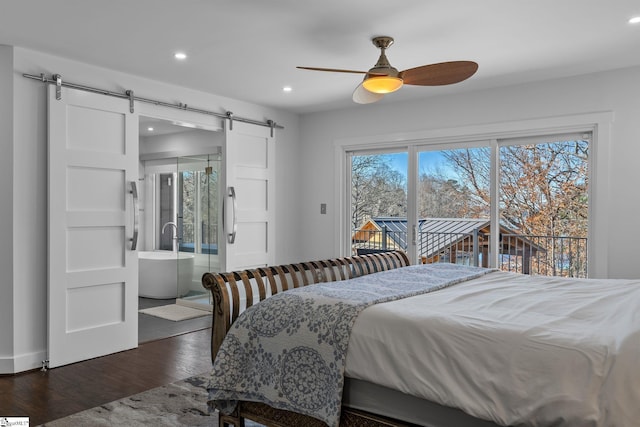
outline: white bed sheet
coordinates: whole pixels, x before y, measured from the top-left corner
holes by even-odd
[[[391,388],[444,405],[459,408],[475,417],[506,425],[548,426],[639,426],[640,418],[640,281],[575,279],[517,275],[512,273],[496,272],[482,277],[428,294],[372,306],[361,312],[354,325],[348,348],[345,375]]]

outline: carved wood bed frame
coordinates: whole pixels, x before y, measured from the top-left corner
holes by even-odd
[[[381,271],[389,270],[410,265],[409,260],[404,252],[394,251],[285,265],[275,266],[225,273],[205,273],[202,278],[202,285],[211,291],[213,299],[213,320],[211,342],[211,357],[213,361],[228,330],[243,310],[253,304],[254,298],[260,301],[271,295],[294,288],[322,282],[343,280]],[[263,403],[241,401],[232,415],[219,414],[219,427],[231,426],[244,427],[244,420],[249,419],[268,426],[279,427],[327,427],[324,422],[308,416],[273,408]],[[412,425],[378,415],[343,407],[341,413],[340,426],[387,427],[411,426]],[[240,297],[239,287],[244,290],[245,298]]]

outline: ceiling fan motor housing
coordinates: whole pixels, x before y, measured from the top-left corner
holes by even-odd
[[[376,37],[372,39],[373,44],[381,50],[380,56],[375,66],[368,71],[362,84],[365,89],[373,93],[384,94],[394,92],[402,87],[403,81],[399,74],[398,70],[390,65],[385,53],[386,49],[393,44],[394,39],[390,37],[384,36],[382,37]]]
[[[380,56],[377,62],[373,68],[369,69],[368,73],[366,78],[377,75],[386,75],[394,77],[398,77],[399,72],[396,68],[391,66],[387,58],[385,53],[386,49],[392,45],[394,41],[393,37],[384,36],[376,37],[372,39],[373,44],[381,50]]]

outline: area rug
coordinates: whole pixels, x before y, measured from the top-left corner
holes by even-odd
[[[121,426],[132,427],[152,426],[183,427],[218,427],[218,413],[209,414],[207,404],[208,394],[206,390],[209,374],[206,373],[163,386],[59,419],[42,425],[41,427],[117,427]],[[261,425],[247,420],[246,427],[261,427]]]
[[[145,314],[173,321],[178,321],[190,319],[204,316],[211,315],[211,312],[181,305],[174,304],[166,305],[143,309],[139,310],[139,312]]]

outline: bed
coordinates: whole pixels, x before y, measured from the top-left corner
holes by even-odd
[[[467,277],[429,290],[368,305],[356,315],[350,332],[343,369],[338,423],[342,426],[493,426],[502,425],[633,426],[640,417],[640,355],[640,281],[573,279],[520,275],[479,268]],[[289,298],[310,293],[308,285],[324,283],[335,290],[354,282],[373,287],[377,281],[398,281],[398,275],[439,275],[437,268],[454,269],[451,264],[442,267],[410,266],[404,253],[390,252],[220,274],[206,273],[202,283],[214,296],[211,360],[222,359],[238,328],[272,301],[285,295]],[[247,399],[231,399],[230,413],[220,413],[220,426],[243,426],[245,418],[273,426],[325,426],[313,411],[294,410],[271,399],[264,399],[269,405],[252,396]]]

